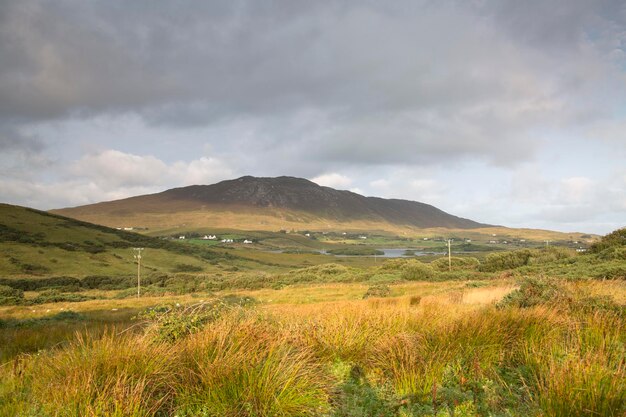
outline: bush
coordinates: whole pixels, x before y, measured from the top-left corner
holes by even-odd
[[[0,305],[16,305],[21,304],[24,300],[24,295],[22,290],[14,288],[4,285],[0,285]]]
[[[363,299],[366,299],[372,297],[389,297],[391,293],[391,290],[389,286],[384,284],[379,284],[371,286],[370,286],[367,291],[363,297]]]
[[[626,247],[612,246],[614,247],[609,247],[597,253],[597,258],[601,260],[626,260]]]
[[[0,297],[14,297],[23,298],[24,296],[23,291],[19,289],[13,288],[9,286],[4,285],[0,285]]]
[[[383,264],[379,268],[380,270],[387,271],[401,271],[408,264],[414,260],[411,259],[394,258],[396,259],[386,259]]]
[[[158,307],[149,309],[139,315],[138,318],[149,324],[148,332],[155,341],[170,342],[175,342],[203,329],[205,325],[218,319],[224,312],[229,311],[235,308],[249,307],[256,304],[256,300],[251,297],[242,297],[232,295],[208,302],[203,302],[188,306],[182,306],[178,304],[171,306]]]
[[[571,249],[565,248],[551,247],[546,248],[531,250],[531,256],[528,263],[530,265],[539,265],[572,258],[575,256],[575,252]]]
[[[199,266],[187,264],[179,263],[178,264],[177,263],[173,269],[172,267],[172,272],[199,272],[203,271],[203,268]]]
[[[54,289],[42,291],[37,297],[27,301],[33,304],[55,303],[58,302],[78,302],[90,300],[95,299],[96,297],[79,294],[71,293],[63,293]]]
[[[522,308],[532,307],[537,305],[552,304],[552,305],[561,303],[563,301],[569,301],[571,297],[568,292],[554,281],[543,277],[527,277],[521,283],[519,289],[513,291],[503,298],[497,305],[498,309],[511,306]]]
[[[620,247],[626,247],[626,227],[624,228],[618,229],[602,237],[600,241],[595,243],[591,245],[590,250],[593,253],[599,253],[609,248]]]
[[[402,268],[402,273],[401,275],[402,279],[407,280],[413,281],[420,280],[432,280],[435,274],[433,268],[428,265],[416,260],[411,261],[406,263]]]
[[[87,276],[80,281],[80,285],[85,288],[94,289],[112,290],[117,289],[122,289],[130,287],[136,285],[134,278],[122,276]]]
[[[480,267],[480,271],[485,272],[495,272],[510,269],[514,269],[528,264],[532,251],[527,249],[498,253],[493,253],[488,255]]]
[[[477,271],[480,265],[480,261],[476,258],[472,257],[452,257],[451,260],[452,271]],[[435,270],[441,272],[445,272],[449,271],[449,262],[447,257],[441,257],[430,263],[431,267]]]
[[[626,264],[622,262],[614,261],[612,262],[608,262],[604,264],[598,265],[593,268],[592,274],[592,278],[601,279],[626,279]]]
[[[0,278],[0,285],[4,285],[25,291],[32,291],[44,288],[50,288],[68,286],[79,286],[81,281],[77,278],[71,277],[60,276],[58,277],[35,278],[21,279]]]

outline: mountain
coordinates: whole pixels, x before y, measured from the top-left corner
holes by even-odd
[[[145,250],[142,265],[146,273],[162,273],[177,272],[181,265],[198,270],[213,271],[218,261],[228,261],[234,258],[203,247],[183,244],[88,223],[29,208],[5,204],[0,204],[0,278],[13,277],[43,276],[132,275],[137,274],[133,248],[142,246]]]
[[[344,191],[318,185],[305,179],[291,177],[263,178],[245,176],[237,179],[224,181],[211,185],[196,185],[172,189],[160,193],[52,211],[57,214],[115,227],[129,226],[162,229],[195,226],[204,226],[230,228],[275,230],[282,227],[327,229],[339,227],[358,229],[371,228],[386,229],[399,227],[469,229],[489,227],[488,225],[451,215],[431,205],[407,200],[367,197],[348,191]]]

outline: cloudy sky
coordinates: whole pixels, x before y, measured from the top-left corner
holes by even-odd
[[[207,184],[244,175],[305,177],[325,185],[369,195],[417,200],[478,221],[512,226],[604,233],[626,225],[626,6],[622,0],[520,0],[278,1],[64,1],[0,0],[0,201],[46,209],[85,204],[195,184]]]

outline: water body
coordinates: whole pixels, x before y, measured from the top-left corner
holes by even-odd
[[[408,248],[375,248],[385,253],[382,255],[376,255],[376,257],[381,258],[392,258],[411,257],[416,256],[435,255],[439,255],[444,254],[443,252],[421,251]],[[325,251],[320,251],[310,250],[304,251],[302,252],[317,252],[323,255],[339,257],[363,257],[374,257],[374,255],[334,255],[329,253]],[[283,250],[273,250],[267,252],[276,253],[283,253]],[[413,252],[414,254],[406,254],[407,250]]]
[[[432,255],[443,254],[439,252],[425,251],[416,250],[408,248],[381,248],[377,250],[384,251],[384,255],[379,255],[379,257],[390,258],[408,257],[419,256]],[[411,254],[407,255],[406,252],[408,250],[415,254]]]

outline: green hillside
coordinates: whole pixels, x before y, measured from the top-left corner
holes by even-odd
[[[161,272],[165,273],[188,269],[209,272],[218,268],[220,262],[229,262],[234,256],[210,250],[205,247],[183,244],[92,224],[28,208],[4,204],[0,204],[0,277],[19,277],[64,275],[69,276],[110,275],[132,275],[136,273],[136,264],[134,258],[133,247],[144,247],[142,265],[147,273]]]

